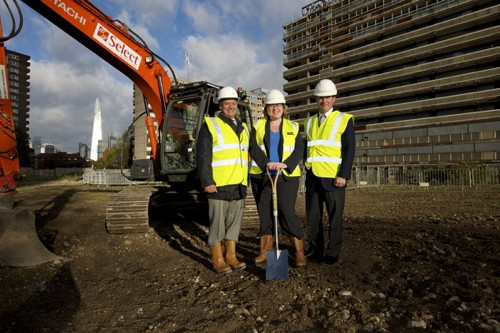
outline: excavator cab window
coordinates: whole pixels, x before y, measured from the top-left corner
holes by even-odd
[[[245,122],[249,130],[252,128],[252,122],[251,111],[248,105],[245,103],[240,102],[238,106],[239,111],[238,112],[237,116],[244,124]]]
[[[209,102],[209,104],[207,112],[208,113],[204,116],[212,117],[216,116],[220,111],[219,104],[213,100]]]
[[[166,169],[170,171],[184,171],[194,169],[194,143],[200,123],[199,111],[201,104],[201,99],[196,98],[175,101],[172,103],[164,125],[163,148],[163,164]]]

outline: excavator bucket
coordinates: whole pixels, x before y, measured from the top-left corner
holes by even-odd
[[[49,251],[41,242],[36,231],[35,220],[35,215],[31,212],[27,210],[15,210],[7,208],[0,208],[0,264],[10,266],[19,267],[32,266],[55,260],[62,258]]]

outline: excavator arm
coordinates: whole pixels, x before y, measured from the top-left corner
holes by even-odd
[[[133,33],[125,24],[106,15],[89,1],[83,0],[20,0],[60,28],[129,78],[140,88],[149,105],[146,110],[150,107],[155,116],[160,129],[164,119],[170,89],[172,82],[165,69],[154,54],[143,41],[139,41],[133,37]],[[151,155],[152,160],[157,160],[158,137],[155,133],[152,117],[148,113],[146,120],[152,150]]]
[[[0,197],[3,197],[14,194],[17,183],[20,178],[20,172],[16,141],[14,117],[13,115],[10,96],[6,54],[3,40],[0,40]],[[2,27],[0,23],[0,36],[3,36]],[[5,197],[3,200],[7,200]]]

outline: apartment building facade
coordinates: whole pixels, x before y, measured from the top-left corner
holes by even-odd
[[[308,116],[317,112],[313,91],[319,79],[329,78],[335,82],[339,92],[334,108],[353,114],[355,119],[357,148],[355,164],[413,164],[492,163],[499,162],[500,136],[500,2],[487,0],[323,0],[314,2],[302,8],[302,17],[284,25],[284,78],[288,81],[284,84],[290,119],[301,122]]]
[[[268,89],[261,88],[257,88],[247,92],[245,101],[247,102],[251,110],[252,116],[252,120],[254,124],[259,120],[264,118],[264,108],[265,104],[264,103],[265,97],[269,91]]]
[[[145,120],[146,118],[146,111],[145,100],[144,96],[142,92],[135,83],[133,86],[133,115],[134,119],[136,119],[133,125],[133,147],[134,145],[133,158],[134,160],[139,159],[148,159],[151,157],[152,147],[150,142],[147,128]],[[150,111],[150,114],[154,120],[155,130],[158,136],[158,124],[154,113]]]
[[[30,68],[30,57],[26,55],[10,50],[6,50],[8,72],[9,88],[13,115],[16,128],[29,134],[29,103],[30,91],[29,87],[30,83],[29,78]]]

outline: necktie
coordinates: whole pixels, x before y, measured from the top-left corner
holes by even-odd
[[[236,132],[237,127],[237,123],[236,119],[232,119],[231,122],[231,126]]]
[[[323,114],[322,113],[319,117],[319,124],[320,126],[325,119],[327,117]]]

